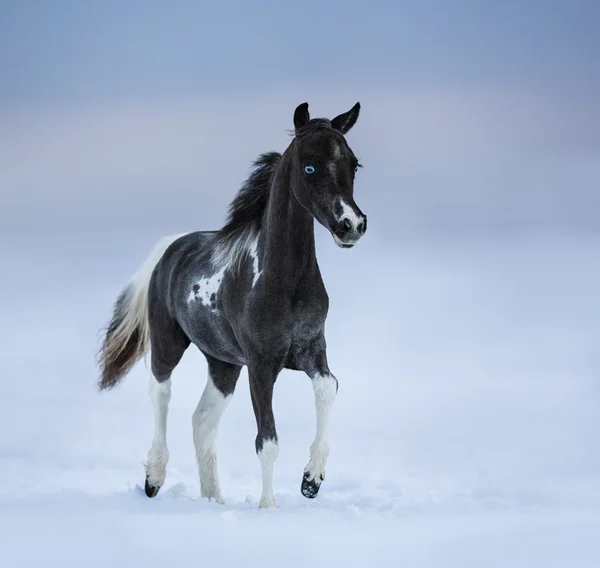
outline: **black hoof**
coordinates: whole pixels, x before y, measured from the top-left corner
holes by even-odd
[[[145,493],[147,497],[152,498],[156,496],[158,494],[160,487],[155,487],[149,484],[147,479],[146,478],[145,485]]]
[[[307,498],[312,499],[316,497],[319,491],[322,480],[321,478],[317,484],[317,476],[312,480],[308,480],[308,473],[305,473],[302,481],[301,488],[301,492],[303,496]]]

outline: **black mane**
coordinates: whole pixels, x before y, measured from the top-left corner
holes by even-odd
[[[227,221],[219,233],[220,238],[230,241],[236,239],[248,228],[259,230],[262,219],[268,200],[272,180],[282,155],[277,152],[268,152],[259,156],[253,164],[254,169],[230,205]]]

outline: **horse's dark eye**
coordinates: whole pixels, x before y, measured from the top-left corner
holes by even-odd
[[[315,172],[315,168],[311,165],[307,165],[304,167],[304,171],[309,175],[314,173]]]
[[[354,173],[357,173],[359,169],[359,166],[358,165],[356,166],[354,171],[356,172]]]

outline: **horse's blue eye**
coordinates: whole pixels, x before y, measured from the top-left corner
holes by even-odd
[[[315,172],[315,168],[311,165],[306,165],[304,169],[307,174],[312,174]]]
[[[355,169],[355,173],[357,173],[359,169],[359,166],[356,166]]]

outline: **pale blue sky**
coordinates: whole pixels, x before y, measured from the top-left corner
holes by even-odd
[[[489,2],[469,0],[356,1],[352,2],[310,0],[296,3],[279,0],[140,2],[106,0],[97,2],[6,0],[0,4],[0,92],[2,103],[38,103],[127,98],[140,99],[219,93],[233,89],[261,89],[319,81],[351,87],[358,83],[401,84],[532,83],[564,88],[566,82],[574,89],[600,88],[599,1],[542,0]]]
[[[600,42],[600,4],[597,0],[504,2],[411,0],[402,2],[234,1],[227,2],[27,1],[0,1],[0,225],[49,231],[151,226],[160,233],[221,225],[227,205],[246,176],[252,159],[265,150],[285,150],[294,107],[307,99],[314,114],[331,116],[347,110],[358,100],[362,105],[361,117],[348,139],[365,166],[357,183],[357,202],[369,214],[371,231],[520,229],[592,230],[600,225]]]

